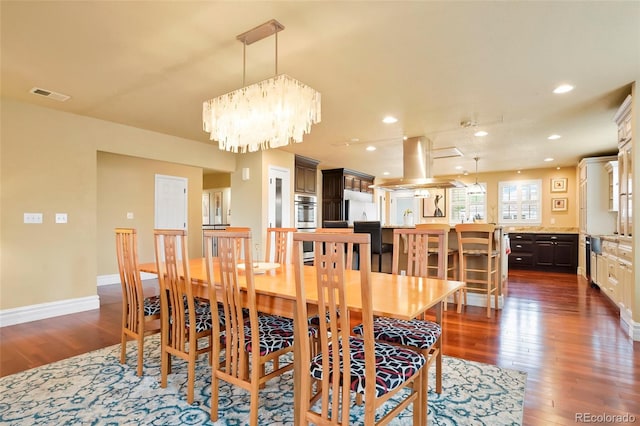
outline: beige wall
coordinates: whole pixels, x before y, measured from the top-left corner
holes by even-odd
[[[245,154],[237,158],[237,171],[231,174],[231,216],[230,225],[235,226],[246,226],[251,228],[254,245],[258,243],[258,253],[262,259],[265,254],[264,245],[268,223],[268,210],[269,166],[273,166],[288,169],[290,173],[290,199],[293,200],[294,186],[294,172],[295,158],[294,154],[278,150],[266,150],[253,153]],[[242,181],[242,168],[249,168],[250,180]],[[293,226],[293,204],[291,204],[290,214],[291,222],[290,226]]]
[[[203,189],[220,188],[231,187],[231,177],[230,173],[208,173],[203,176]]]
[[[189,248],[190,256],[202,256],[201,212],[202,169],[173,163],[144,159],[116,154],[98,152],[97,181],[97,275],[117,274],[118,270],[114,245],[114,227],[129,227],[137,229],[139,259],[141,263],[151,262],[155,261],[153,235],[155,213],[155,174],[186,178],[188,182],[188,222]],[[127,219],[127,212],[134,213],[134,219]]]
[[[235,156],[219,150],[216,146],[31,105],[2,98],[0,102],[1,126],[0,132],[0,245],[2,249],[0,261],[0,310],[96,295],[96,278],[103,259],[98,260],[98,243],[103,254],[114,248],[113,240],[105,237],[108,242],[98,241],[98,152],[109,152],[228,172],[235,171]],[[23,224],[24,212],[38,212],[44,215],[44,224]],[[68,214],[68,224],[54,224],[54,214],[62,211]],[[189,213],[191,223],[200,222],[200,207],[196,216]],[[189,199],[201,200],[201,186],[196,195],[189,194]]]
[[[559,170],[555,168],[523,170],[519,174],[515,171],[492,173],[478,173],[478,182],[487,184],[487,222],[499,223],[498,212],[498,186],[500,181],[531,180],[542,179],[542,216],[541,227],[550,228],[575,228],[576,233],[578,226],[578,210],[577,195],[578,191],[577,178],[577,167],[566,167]],[[567,178],[567,193],[551,193],[550,188],[552,178]],[[568,209],[564,212],[551,211],[551,198],[568,198]],[[447,197],[447,216],[441,219],[437,218],[422,218],[422,210],[416,218],[416,223],[437,221],[448,223],[450,208],[450,199]],[[475,173],[466,176],[444,176],[443,178],[456,179],[466,184],[471,184],[475,182],[476,176]]]

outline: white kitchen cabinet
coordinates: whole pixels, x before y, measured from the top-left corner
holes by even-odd
[[[633,148],[632,117],[632,99],[629,94],[616,113],[614,119],[618,127],[618,151],[619,199],[619,210],[617,228],[618,234],[622,236],[631,236],[633,225],[632,209],[633,189],[633,160],[632,162]]]
[[[607,271],[606,258],[601,254],[597,256],[597,273],[595,282],[601,287],[603,286],[606,281],[607,277]]]
[[[609,211],[614,212],[618,212],[619,200],[619,182],[618,161],[610,161],[606,163],[605,168],[607,170],[609,182],[608,201],[608,207]]]
[[[605,165],[610,162],[618,160],[617,156],[606,156],[604,157],[592,157],[582,159],[579,164],[579,228],[580,232],[589,235],[608,235],[613,234],[616,229],[617,214],[609,209],[609,175]]]
[[[623,310],[629,315],[631,314],[633,307],[634,288],[633,277],[632,254],[631,246],[620,243],[618,246],[617,254],[618,266],[618,275],[620,290],[620,304],[621,314]]]

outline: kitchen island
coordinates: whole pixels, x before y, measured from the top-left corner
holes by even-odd
[[[507,292],[509,238],[502,226],[496,226],[494,237],[494,242],[498,255],[498,286],[499,304],[498,309],[502,308]],[[382,235],[383,242],[388,243],[393,243],[393,229],[415,228],[415,226],[395,225],[387,225],[383,226]],[[486,307],[486,297],[476,293],[468,293],[467,305]],[[457,251],[458,247],[457,234],[453,226],[449,233],[448,243],[449,248]],[[406,264],[406,251],[401,239],[399,247],[393,247],[394,251],[399,250],[400,264]],[[391,256],[386,256],[383,262],[383,271],[391,271]],[[456,279],[459,275],[459,271],[450,271],[449,278]]]

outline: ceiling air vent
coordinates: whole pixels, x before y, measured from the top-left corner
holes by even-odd
[[[461,151],[455,147],[446,147],[444,148],[434,148],[432,151],[432,157],[435,159],[462,157],[463,155]]]
[[[33,87],[30,91],[30,93],[41,96],[45,97],[58,101],[62,102],[66,101],[71,98],[70,97],[70,96],[55,92],[40,88],[36,87]]]

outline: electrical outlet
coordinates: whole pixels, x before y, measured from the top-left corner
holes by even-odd
[[[43,214],[41,213],[24,213],[24,223],[27,224],[42,224],[43,222]]]
[[[67,214],[65,213],[56,213],[55,216],[55,223],[60,224],[68,223],[67,222]]]

